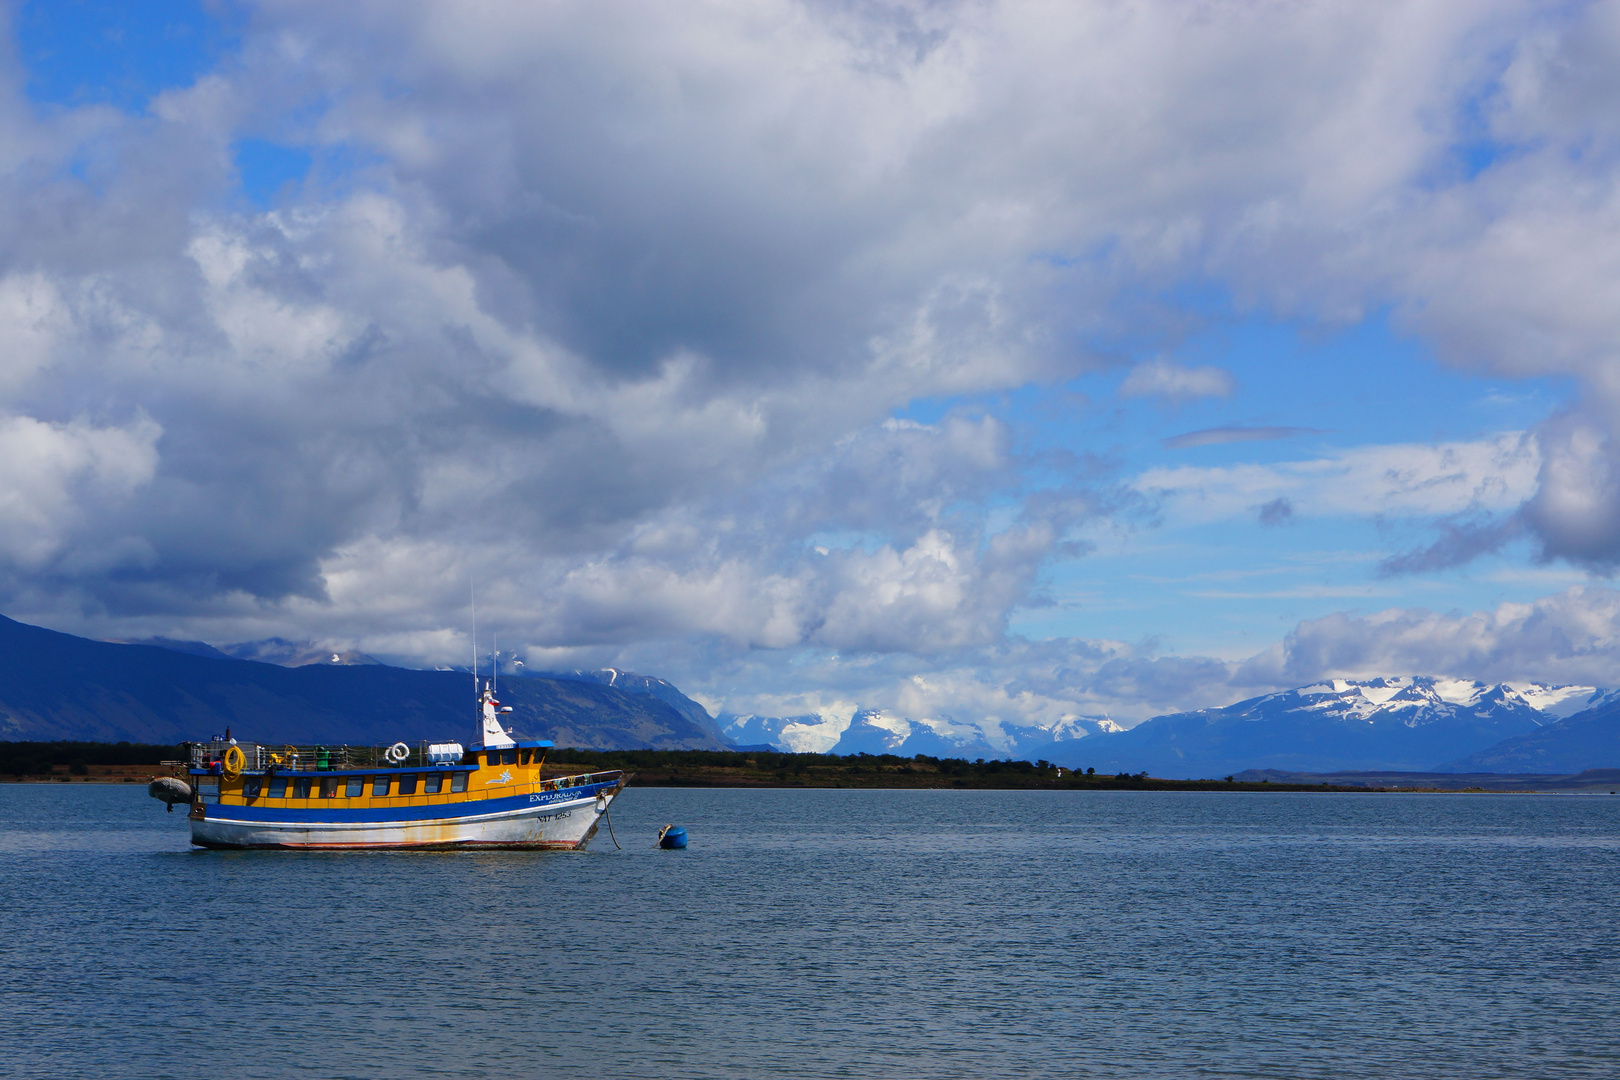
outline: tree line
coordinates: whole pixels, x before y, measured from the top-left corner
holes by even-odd
[[[0,742],[0,775],[43,775],[65,765],[72,774],[83,775],[89,766],[122,766],[149,765],[155,767],[164,760],[184,760],[188,755],[185,745],[142,744],[125,741],[115,743],[71,741],[43,741]]]

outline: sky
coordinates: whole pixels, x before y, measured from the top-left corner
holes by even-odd
[[[614,666],[668,678],[716,712],[791,715],[869,707],[917,719],[1140,719],[1335,677],[1396,674],[1620,686],[1620,362],[1620,3],[1459,2],[733,3],[12,2],[0,19],[0,613],[93,638],[301,639],[423,667],[468,662],[475,597],[480,648],[533,671]]]

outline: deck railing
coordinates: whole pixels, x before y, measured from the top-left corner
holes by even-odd
[[[402,761],[390,761],[386,755],[387,747],[338,744],[261,744],[241,742],[235,744],[245,755],[245,772],[266,772],[303,774],[378,769],[426,769],[434,767],[428,757],[428,743],[424,741],[413,747]],[[232,743],[214,741],[191,744],[191,762],[163,762],[175,773],[183,772],[185,768],[206,768],[209,762],[220,761]],[[534,787],[538,790],[552,790],[559,786],[585,786],[621,776],[621,770],[605,770],[601,772],[544,776]]]
[[[388,747],[339,744],[278,744],[239,742],[235,744],[244,754],[246,771],[264,772],[274,766],[276,772],[319,772],[377,768],[421,768],[429,766],[428,743],[424,741],[411,748],[402,760],[394,761],[386,758]],[[190,768],[206,768],[210,762],[222,760],[231,743],[213,741],[192,744]]]

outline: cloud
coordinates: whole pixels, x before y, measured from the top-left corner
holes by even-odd
[[[1339,451],[1325,457],[1266,465],[1251,464],[1213,467],[1175,466],[1147,470],[1131,481],[1135,491],[1158,498],[1168,514],[1182,521],[1211,521],[1248,516],[1256,505],[1285,498],[1296,514],[1315,516],[1362,516],[1372,514],[1424,517],[1483,511],[1511,512],[1534,493],[1541,464],[1536,441],[1520,433],[1504,433],[1489,439],[1464,443],[1371,445]]]
[[[1163,439],[1163,445],[1169,449],[1181,449],[1241,442],[1278,440],[1296,437],[1302,435],[1323,433],[1320,429],[1301,427],[1260,427],[1226,426],[1195,431]]]
[[[1322,678],[1401,673],[1420,673],[1494,682],[1517,680],[1612,687],[1620,684],[1620,591],[1592,586],[1577,586],[1529,604],[1506,603],[1491,611],[1444,615],[1418,609],[1395,608],[1365,616],[1339,614],[1300,623],[1281,643],[1244,663],[1233,675],[1233,686],[1303,685]]]
[[[136,536],[119,536],[101,519],[108,511],[127,507],[139,491],[151,483],[158,455],[154,446],[163,432],[149,417],[139,417],[127,427],[97,427],[82,420],[59,424],[43,423],[30,417],[0,417],[0,552],[0,558],[27,572],[104,573],[149,561],[152,551]]]
[[[1001,726],[1051,726],[1080,717],[1107,715],[1127,725],[1157,713],[1224,703],[1232,692],[1227,682],[1236,665],[1215,659],[1157,656],[1149,646],[1112,641],[1067,638],[1035,642],[1013,636],[993,644],[922,657],[907,654],[859,655],[820,650],[787,652],[706,650],[678,658],[643,644],[618,654],[625,663],[693,669],[693,685],[714,710],[741,715],[796,716],[817,712],[840,722],[822,733],[834,741],[856,707],[874,709],[946,732],[988,731],[993,739]]]
[[[1124,397],[1156,396],[1175,404],[1203,397],[1230,397],[1236,387],[1235,381],[1229,372],[1214,366],[1190,368],[1161,359],[1142,363],[1135,366],[1120,386],[1119,393]]]
[[[1488,518],[1481,520],[1453,519],[1440,522],[1440,536],[1427,547],[1389,557],[1380,563],[1379,574],[1385,577],[1415,573],[1426,573],[1463,565],[1483,555],[1495,552],[1524,533],[1522,518],[1515,514],[1500,519]]]
[[[1620,530],[1620,462],[1615,451],[1613,429],[1606,417],[1567,411],[1549,420],[1539,432],[1543,455],[1537,490],[1525,504],[1523,518],[1541,540],[1545,557],[1558,557],[1610,574],[1620,565],[1616,535]]]
[[[1128,727],[1152,715],[1210,707],[1327,679],[1413,673],[1482,681],[1546,682],[1607,687],[1620,685],[1620,591],[1586,585],[1529,603],[1458,615],[1397,606],[1368,615],[1337,614],[1301,622],[1277,644],[1243,661],[1157,655],[1150,644],[1068,638],[1034,641],[1017,638],[925,657],[901,653],[855,654],[826,650],[750,650],[682,642],[551,654],[551,667],[601,664],[693,672],[684,683],[715,711],[768,716],[826,715],[830,722],[820,737],[833,742],[857,706],[945,730],[983,728],[993,734],[1003,725],[1053,725],[1075,717],[1108,715]]]
[[[1259,506],[1256,511],[1258,522],[1263,525],[1272,526],[1285,523],[1293,517],[1294,512],[1293,503],[1286,497],[1280,496]]]
[[[40,465],[0,486],[17,515],[0,527],[0,601],[12,613],[115,636],[349,636],[425,661],[453,651],[469,576],[489,592],[491,625],[542,650],[718,649],[780,657],[839,650],[970,673],[933,683],[987,708],[1029,678],[1032,709],[1085,708],[1127,688],[1153,702],[1201,701],[1215,668],[1115,646],[1079,645],[1082,699],[1036,678],[1060,661],[1004,637],[1008,612],[1039,602],[1042,574],[1078,522],[1159,501],[1176,521],[1245,517],[1268,504],[1306,515],[1506,516],[1518,512],[1548,556],[1599,569],[1614,565],[1620,297],[1616,6],[1514,4],[1219,5],[1188,19],[1183,5],[594,5],[278,2],[254,8],[239,57],[134,115],[101,106],[42,111],[0,86],[0,408],[7,445]],[[1582,400],[1531,435],[1340,451],[1282,465],[1151,470],[1122,493],[1073,477],[1042,493],[1020,480],[1020,433],[966,413],[912,428],[889,420],[905,404],[1059,383],[1132,355],[1173,347],[1186,285],[1210,283],[1242,310],[1333,325],[1383,309],[1450,364],[1500,375],[1572,377]],[[310,151],[316,168],[272,213],[240,205],[231,148],[247,136]],[[1121,390],[1179,401],[1234,392],[1229,373],[1156,360],[1133,369]],[[1174,437],[1173,448],[1304,433],[1305,429],[1224,427]],[[1463,167],[1461,151],[1485,139],[1494,154],[1482,170]],[[763,662],[737,677],[800,678]]]

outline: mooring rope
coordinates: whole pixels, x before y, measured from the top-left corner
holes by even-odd
[[[622,850],[616,839],[611,822],[609,811],[605,806],[603,812],[603,817],[608,825],[610,833],[610,837],[614,842],[616,850]]]

